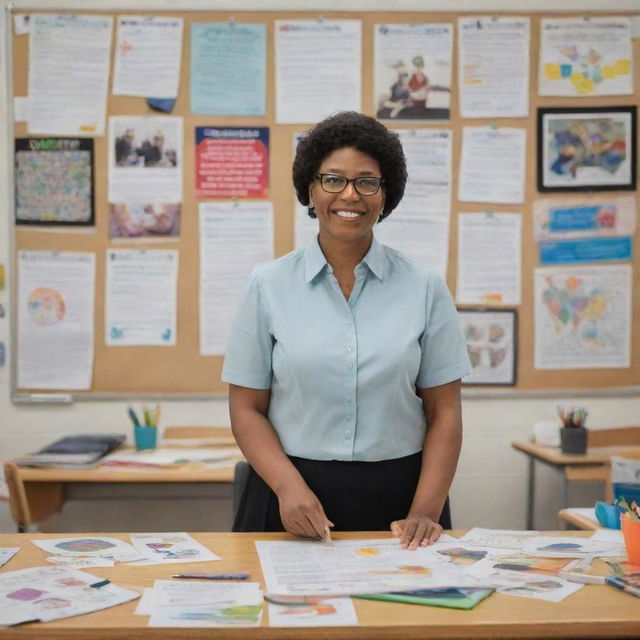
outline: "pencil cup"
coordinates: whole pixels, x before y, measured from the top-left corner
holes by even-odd
[[[582,454],[586,453],[587,447],[587,429],[584,427],[562,427],[560,431],[561,449],[562,453],[569,454]]]
[[[157,428],[149,426],[134,426],[134,437],[135,447],[137,451],[146,450],[151,450],[156,448],[157,436]]]
[[[640,521],[634,519],[625,513],[621,515],[621,526],[629,563],[637,565],[640,565]]]

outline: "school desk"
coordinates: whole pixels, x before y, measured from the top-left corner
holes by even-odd
[[[5,464],[5,478],[9,487],[11,512],[19,531],[26,531],[29,526],[39,523],[63,507],[66,497],[66,491],[72,484],[81,485],[85,488],[94,488],[105,485],[159,483],[171,484],[220,483],[231,485],[234,480],[234,466],[236,461],[243,459],[239,449],[236,455],[223,467],[209,466],[203,463],[191,462],[172,468],[150,469],[119,469],[97,466],[89,469],[47,468],[20,467],[11,461]]]
[[[359,624],[355,627],[269,628],[266,609],[259,628],[153,628],[147,626],[148,617],[133,615],[137,600],[101,611],[44,624],[32,623],[14,628],[0,629],[0,637],[4,640],[151,640],[195,640],[199,639],[234,640],[373,639],[384,640],[504,638],[639,638],[640,599],[605,585],[587,585],[560,603],[554,603],[494,593],[470,611],[407,604],[353,599]],[[220,561],[188,564],[189,571],[246,572],[265,589],[254,541],[290,539],[288,534],[191,533],[193,537],[221,557]],[[84,569],[95,576],[107,578],[119,586],[139,591],[152,586],[155,579],[169,579],[176,569],[185,570],[185,564],[156,565],[133,567],[118,564],[110,568]],[[4,572],[46,564],[47,553],[29,542],[35,538],[60,537],[60,534],[0,534],[0,546],[18,546],[22,548],[0,571]],[[382,532],[334,533],[334,539],[388,537]],[[593,565],[593,572],[607,574],[606,566],[598,558]],[[562,535],[585,536],[588,532],[552,532]],[[129,534],[102,534],[129,540]]]
[[[560,510],[558,513],[558,518],[563,521],[581,530],[595,531],[602,528],[596,518],[594,508],[566,508]]]
[[[517,441],[510,443],[513,448],[525,454],[528,458],[528,482],[526,508],[526,529],[534,529],[535,475],[535,466],[536,462],[548,465],[557,470],[562,477],[562,508],[567,508],[569,481],[590,482],[606,482],[610,456],[615,455],[632,458],[640,456],[640,427],[622,427],[624,428],[589,430],[588,448],[586,454],[563,454],[559,447],[553,447],[529,441]]]

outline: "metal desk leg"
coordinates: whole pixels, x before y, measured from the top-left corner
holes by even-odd
[[[535,469],[534,467],[535,461],[533,457],[529,455],[528,466],[528,491],[527,502],[526,525],[527,530],[533,530],[534,512],[535,490]]]

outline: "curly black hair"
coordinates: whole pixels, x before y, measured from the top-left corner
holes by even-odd
[[[407,178],[406,161],[398,135],[390,131],[374,118],[355,112],[339,112],[323,120],[305,134],[298,144],[292,170],[293,182],[299,202],[304,206],[309,206],[309,186],[313,181],[324,158],[335,150],[347,147],[352,147],[374,158],[379,164],[384,184],[385,199],[382,213],[379,220],[386,218],[398,205],[403,196]],[[316,218],[315,212],[310,207],[309,212],[310,217]]]

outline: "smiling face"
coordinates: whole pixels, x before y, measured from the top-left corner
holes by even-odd
[[[321,246],[325,247],[329,243],[360,243],[366,252],[372,238],[372,230],[383,208],[384,202],[384,191],[382,185],[376,194],[369,196],[361,196],[350,181],[341,193],[327,193],[316,178],[309,187],[309,196],[319,222],[319,238]],[[317,173],[332,174],[350,179],[362,177],[371,177],[382,178],[379,163],[372,157],[352,147],[346,147],[335,150],[325,157],[318,169]]]

